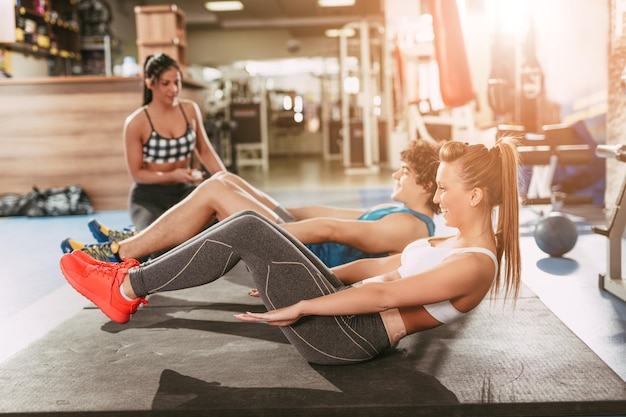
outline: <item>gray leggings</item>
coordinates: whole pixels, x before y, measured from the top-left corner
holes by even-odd
[[[298,301],[336,292],[348,288],[336,278],[332,272],[303,245],[293,237],[260,214],[245,210],[222,221],[158,258],[130,271],[131,284],[137,296],[144,296],[158,292],[177,290],[207,284],[222,276],[241,260],[247,265],[263,302],[269,310],[294,304]],[[368,361],[391,345],[379,313],[351,316],[310,316],[302,318],[295,325],[280,328],[290,342],[308,362],[325,365],[350,364]]]
[[[282,207],[282,206],[279,205],[273,209],[274,213],[279,217],[279,223],[289,223],[297,221],[297,220],[289,211]]]

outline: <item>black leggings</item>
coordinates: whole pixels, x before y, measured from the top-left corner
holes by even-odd
[[[155,184],[141,184],[133,183],[129,195],[129,211],[132,223],[136,230],[140,231],[146,228],[170,208],[182,200],[192,192],[196,186],[192,183],[185,183],[169,185]]]
[[[139,297],[158,292],[177,290],[207,284],[222,276],[241,260],[247,265],[265,306],[270,310],[291,305],[301,300],[313,298],[348,288],[336,278],[332,272],[302,244],[278,226],[256,212],[244,211],[220,222],[158,258],[130,271],[132,288]],[[347,364],[363,362],[371,359],[391,345],[379,313],[352,316],[309,316],[301,319],[293,325],[280,328],[291,343],[308,362],[326,365]]]

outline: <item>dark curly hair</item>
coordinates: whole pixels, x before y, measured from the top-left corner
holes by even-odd
[[[440,213],[440,209],[439,205],[434,203],[433,199],[437,188],[436,183],[436,175],[439,163],[439,153],[440,145],[436,143],[423,139],[411,140],[403,151],[401,151],[400,157],[403,162],[407,164],[416,175],[416,184],[423,186],[431,195],[430,203],[432,211],[436,214]]]

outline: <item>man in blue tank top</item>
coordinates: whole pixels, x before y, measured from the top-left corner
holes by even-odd
[[[365,236],[376,236],[369,233],[375,233],[374,229],[387,228],[386,234],[392,233],[384,223],[395,223],[400,226],[407,226],[411,229],[417,228],[415,236],[433,236],[435,229],[435,225],[431,216],[413,210],[404,205],[394,206],[389,205],[371,209],[351,222],[344,219],[316,219],[311,222],[317,229],[319,243],[309,243],[305,245],[330,268],[360,259],[386,256],[393,253],[397,253],[396,247],[402,246],[404,241],[403,236],[410,233],[399,233],[397,243],[393,244],[385,243],[376,248],[377,242]],[[325,223],[328,227],[333,228],[334,241],[329,241],[330,237],[322,235],[319,228]],[[389,222],[379,221],[387,216],[401,213],[406,214],[405,221],[401,221],[397,216],[389,218]],[[413,216],[419,221],[423,222],[427,232],[425,235],[420,224],[408,217]],[[350,234],[351,229],[360,229],[358,234]],[[371,221],[371,225],[367,225],[353,222]],[[306,238],[301,236],[302,241],[312,241],[312,237]],[[289,225],[283,226],[289,231]],[[342,237],[342,230],[347,231]],[[353,246],[347,245],[348,240]],[[400,228],[393,225],[393,229]],[[359,235],[364,237],[359,239]]]
[[[438,145],[424,140],[413,140],[401,154],[401,167],[392,174],[394,186],[390,198],[397,203],[378,206],[368,209],[349,209],[318,205],[285,209],[273,199],[234,174],[223,171],[205,181],[189,196],[165,213],[146,229],[139,232],[110,230],[96,221],[90,222],[90,229],[100,243],[87,245],[68,238],[61,245],[63,252],[82,250],[94,258],[103,261],[119,261],[124,258],[141,259],[170,249],[202,231],[207,225],[246,209],[252,209],[281,224],[284,229],[303,243],[323,262],[330,267],[347,263],[358,259],[384,256],[401,252],[411,241],[434,235],[433,216],[439,212],[439,206],[432,202],[436,188],[435,177],[438,164]]]

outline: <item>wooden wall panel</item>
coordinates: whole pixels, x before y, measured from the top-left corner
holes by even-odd
[[[72,77],[58,77],[41,83],[13,80],[7,80],[0,84],[0,193],[26,193],[34,186],[41,188],[57,187],[75,184],[83,186],[92,199],[96,210],[126,209],[128,192],[131,182],[125,166],[122,132],[124,119],[142,103],[142,85],[140,79],[89,77],[89,79]]]
[[[103,77],[51,77],[43,79],[0,80],[0,193],[26,193],[36,186],[40,189],[78,184],[82,185],[92,199],[96,210],[125,210],[127,206],[127,197],[131,182],[125,163],[122,134],[124,119],[142,104],[143,87],[141,78]],[[201,102],[203,85],[185,82],[181,96]]]
[[[43,79],[0,80],[0,193],[27,193],[34,186],[41,188],[60,187],[79,183],[93,200],[96,210],[125,210],[131,181],[126,169],[122,131],[125,118],[142,104],[143,86],[141,78],[103,77],[51,77]],[[180,96],[200,101],[202,97],[201,85],[186,83]]]

